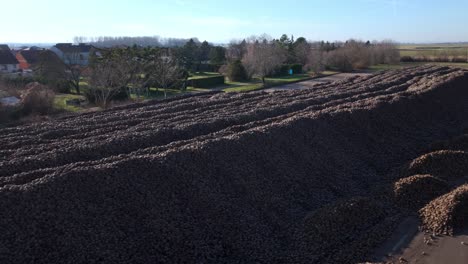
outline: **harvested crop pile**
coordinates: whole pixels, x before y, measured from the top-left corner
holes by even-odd
[[[443,67],[423,66],[369,76],[332,84],[324,84],[300,91],[259,92],[240,94],[206,94],[174,100],[148,103],[0,130],[0,259],[0,263],[298,263],[322,262],[330,258],[317,256],[315,248],[297,246],[305,244],[302,218],[327,204],[357,196],[367,196],[375,186],[388,181],[388,170],[416,156],[431,142],[456,135],[468,125],[468,89],[468,71]],[[343,244],[342,252],[364,252],[373,239],[359,240],[349,245]],[[386,218],[374,218],[379,231],[391,226]],[[376,237],[386,232],[375,232]]]
[[[431,175],[415,175],[401,179],[394,184],[394,194],[396,201],[399,205],[403,207],[417,210],[421,208],[429,202],[435,198],[449,191],[449,187],[447,182]]]
[[[439,234],[452,235],[459,229],[466,228],[468,225],[468,184],[465,184],[449,193],[434,200],[422,209],[419,211],[422,219],[422,225],[425,229]]]
[[[387,219],[389,212],[385,207],[371,198],[365,198],[359,197],[343,201],[338,202],[315,211],[306,217],[304,221],[304,225],[303,238],[305,250],[313,252],[315,258],[310,260],[311,262],[328,263],[352,263],[358,261],[363,261],[370,250],[378,244],[391,230],[391,218]]]
[[[423,174],[430,174],[448,180],[456,180],[468,176],[468,152],[463,151],[441,150],[424,155],[412,161],[409,165],[406,172],[408,175]]]
[[[468,134],[464,134],[464,135],[456,137],[450,140],[442,141],[437,142],[432,145],[432,149],[435,150],[455,150],[468,151]]]

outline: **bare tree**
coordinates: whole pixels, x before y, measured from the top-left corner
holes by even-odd
[[[77,63],[68,63],[64,63],[65,71],[64,77],[70,84],[76,90],[77,94],[81,94],[80,85],[80,83],[83,71],[84,71],[84,67]],[[81,55],[77,52],[73,52],[66,55],[69,58],[65,58],[70,62],[74,61],[76,62],[78,58],[79,60]]]
[[[177,83],[182,77],[182,72],[178,65],[176,60],[168,49],[161,50],[157,50],[151,57],[146,67],[146,72],[148,75],[148,80],[156,85],[164,89],[164,98],[167,98],[167,89]]]
[[[129,84],[134,80],[139,72],[138,61],[133,55],[126,50],[115,50],[110,51],[92,66],[92,71],[90,81],[89,93],[90,93],[96,103],[101,105],[103,108],[107,108],[109,103],[113,97],[120,93],[123,89],[127,89]]]
[[[371,46],[372,54],[372,64],[395,64],[400,62],[400,53],[397,46],[393,41],[389,40],[383,40],[385,41],[377,42],[373,42]],[[421,54],[425,57],[426,56],[424,52]]]
[[[52,52],[48,51],[43,51],[39,56],[39,61],[37,65],[35,65],[34,70],[39,74],[46,79],[55,81],[62,80],[68,83],[72,87],[76,90],[77,94],[81,94],[80,83],[83,72],[85,68],[77,63],[76,63],[80,58],[79,52],[68,53],[64,56],[64,60],[61,60],[57,55]]]
[[[325,56],[324,52],[317,48],[318,49],[311,49],[309,53],[307,59],[306,67],[311,70],[315,73],[317,74],[321,72],[325,69]]]
[[[245,65],[246,69],[250,76],[256,75],[261,78],[263,84],[265,87],[265,77],[273,73],[286,59],[285,50],[276,43],[264,39],[261,41],[256,40],[256,42],[247,44],[247,51],[243,58],[242,63]]]
[[[75,36],[73,39],[73,41],[75,44],[86,43],[88,42],[88,38],[84,36]]]
[[[246,48],[247,44],[245,40],[241,41],[243,42],[237,42],[239,41],[232,40],[229,44],[227,49],[226,52],[226,59],[230,62],[231,62],[242,59],[246,52]]]

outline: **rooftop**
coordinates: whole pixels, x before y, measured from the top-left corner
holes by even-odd
[[[19,63],[15,56],[13,55],[9,49],[8,50],[0,49],[0,64],[17,64]]]

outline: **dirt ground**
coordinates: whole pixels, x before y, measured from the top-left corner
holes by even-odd
[[[468,263],[468,229],[460,232],[454,237],[434,235],[429,233],[422,232],[418,230],[419,222],[416,217],[409,217],[403,221],[394,233],[381,247],[377,249],[371,261],[375,262],[392,263],[437,264],[447,263],[454,264],[464,264]]]
[[[331,82],[341,81],[352,77],[359,76],[365,76],[373,74],[371,73],[340,73],[334,75],[328,76],[321,78],[314,79],[301,82],[279,86],[267,89],[265,91],[289,90],[300,90],[309,88],[317,84]]]

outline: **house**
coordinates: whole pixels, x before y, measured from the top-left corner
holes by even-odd
[[[26,50],[21,50],[16,53],[16,59],[18,60],[19,64],[19,68],[23,70],[27,70],[31,69],[32,66],[38,63],[40,59],[40,54],[45,51],[43,50],[30,49]]]
[[[0,44],[0,51],[5,50],[11,51],[10,50],[9,46],[4,44]]]
[[[76,65],[87,66],[89,62],[89,58],[91,53],[95,49],[90,45],[81,43],[77,45],[74,45],[70,43],[59,43],[49,49],[53,52],[65,63],[71,65]]]
[[[11,51],[7,45],[0,45],[0,73],[13,73],[18,71],[19,67],[19,63],[18,61]]]

